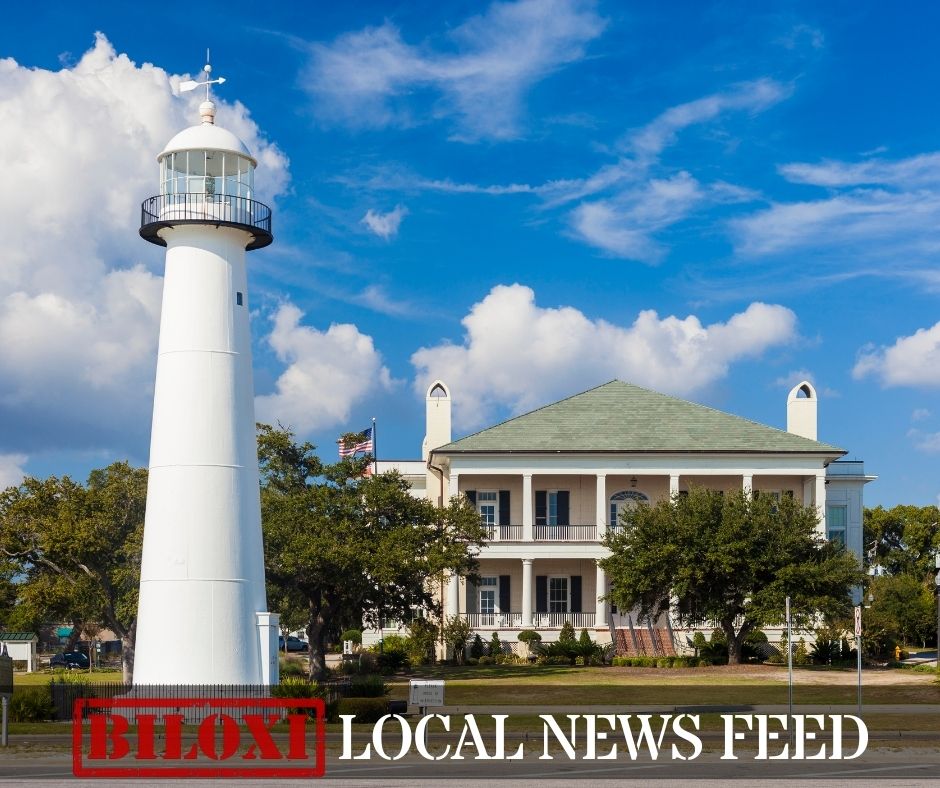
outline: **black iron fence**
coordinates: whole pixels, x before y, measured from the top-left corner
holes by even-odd
[[[264,203],[244,197],[229,195],[202,193],[157,194],[144,200],[141,207],[141,224],[140,235],[158,245],[166,245],[158,234],[159,229],[185,223],[205,223],[239,227],[252,233],[254,239],[247,249],[259,248],[272,243],[272,211]]]
[[[349,679],[339,679],[310,684],[272,685],[138,685],[131,685],[120,683],[96,683],[77,681],[51,681],[49,687],[56,721],[72,720],[75,701],[79,699],[125,699],[132,702],[136,713],[155,713],[160,716],[168,711],[168,702],[178,701],[239,699],[244,700],[298,697],[320,697],[329,705],[352,692],[352,684]],[[159,700],[160,704],[150,709],[144,701],[148,699]],[[249,705],[244,709],[254,714],[261,710],[261,706],[256,710]],[[84,716],[96,712],[86,706]]]

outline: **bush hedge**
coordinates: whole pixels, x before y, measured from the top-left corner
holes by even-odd
[[[355,715],[355,723],[374,723],[387,713],[387,701],[383,698],[370,697],[354,698],[347,698],[339,699],[337,710],[337,715]]]
[[[659,657],[637,656],[632,657],[622,656],[613,657],[612,666],[618,667],[676,668],[697,667],[706,667],[714,664],[711,659],[679,656],[669,657]]]
[[[53,718],[55,711],[48,687],[34,687],[20,692],[14,693],[9,704],[10,721],[15,722],[42,722]]]

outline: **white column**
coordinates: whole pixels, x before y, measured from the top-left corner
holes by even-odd
[[[279,622],[279,614],[267,612],[257,612],[256,616],[262,673],[262,684],[273,685],[279,684],[279,657],[278,640],[280,631]]]
[[[825,488],[826,477],[825,470],[817,472],[815,478],[815,493],[814,500],[817,510],[819,521],[818,530],[822,536],[826,537],[826,486]]]
[[[803,505],[807,507],[813,504],[813,492],[814,480],[811,476],[803,480]]]
[[[533,541],[533,508],[532,485],[532,474],[523,474],[522,524],[523,528],[523,540],[527,542]]]
[[[601,598],[606,594],[606,573],[599,563],[596,566],[596,587],[595,591],[596,597],[596,606],[595,627],[600,628],[608,626],[608,608],[607,601]]]
[[[459,473],[452,470],[448,478],[448,498],[453,498],[459,493]]]
[[[599,540],[603,539],[607,529],[607,509],[608,500],[606,490],[606,474],[597,473],[596,476],[596,512],[597,534]]]
[[[748,493],[753,491],[753,476],[749,474],[743,474],[742,477],[742,488],[743,492]]]
[[[529,558],[522,558],[523,569],[522,592],[522,626],[525,628],[531,628],[533,624],[533,559]]]
[[[678,493],[679,489],[679,474],[671,474],[669,478],[669,482],[670,496],[671,498],[675,497]]]
[[[449,577],[446,607],[446,615],[450,618],[457,616],[459,613],[459,575],[454,574]]]

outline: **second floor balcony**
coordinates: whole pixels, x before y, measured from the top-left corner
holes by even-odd
[[[531,536],[527,537],[524,526],[520,524],[489,525],[489,542],[596,542],[603,538],[599,533],[597,525],[533,525],[531,529]]]

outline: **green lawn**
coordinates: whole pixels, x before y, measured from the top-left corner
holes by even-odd
[[[38,686],[48,684],[54,677],[58,682],[64,679],[67,681],[71,680],[75,681],[82,680],[94,683],[121,683],[123,673],[119,670],[95,670],[76,670],[70,671],[60,670],[56,671],[46,670],[29,673],[15,673],[14,678],[14,686]]]
[[[787,684],[769,672],[762,678],[760,667],[744,672],[719,667],[702,669],[588,668],[546,666],[504,665],[479,667],[434,667],[418,669],[413,677],[443,679],[447,681],[446,700],[449,705],[638,705],[747,705],[787,702]],[[864,703],[940,703],[940,684],[921,681],[906,683],[904,674],[897,674],[898,681],[887,685],[863,686]],[[795,673],[795,702],[799,704],[853,704],[857,697],[854,683],[827,683],[824,677],[837,671],[811,671],[813,682],[801,681],[801,670]],[[390,697],[405,698],[408,690],[408,679],[392,679]]]

